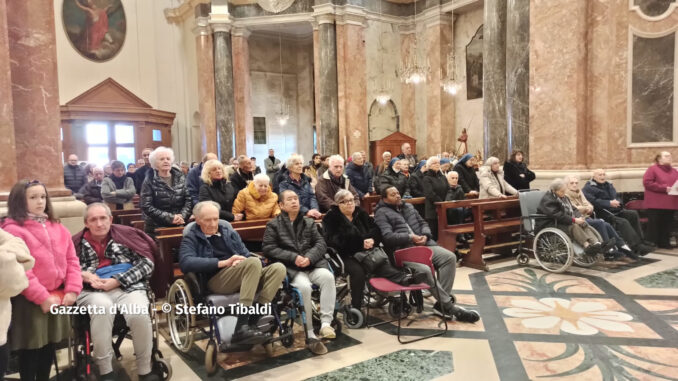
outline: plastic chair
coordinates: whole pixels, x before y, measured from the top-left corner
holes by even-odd
[[[429,248],[424,246],[416,246],[395,251],[394,255],[396,266],[403,267],[404,262],[412,262],[424,264],[430,268],[434,281],[434,292],[438,293],[438,287],[436,272],[432,262],[433,251]],[[404,292],[408,291],[413,291],[431,289],[432,287],[424,283],[403,286],[393,282],[385,278],[371,278],[369,281],[371,287],[380,292],[387,293],[399,292],[402,305],[409,303]],[[444,316],[440,318],[444,322],[445,329],[441,331],[412,340],[404,341],[401,338],[401,322],[404,316],[398,311],[397,319],[381,322],[367,327],[371,327],[393,322],[397,320],[397,335],[398,341],[402,344],[410,343],[445,334],[448,330],[448,326],[447,321]],[[370,308],[368,302],[367,309],[366,322],[369,317],[369,312]],[[440,295],[436,295],[438,300]]]

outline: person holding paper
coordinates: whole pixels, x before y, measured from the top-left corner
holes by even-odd
[[[670,152],[664,151],[655,156],[655,163],[648,168],[643,177],[643,184],[645,189],[644,196],[644,206],[648,211],[648,220],[647,239],[655,243],[657,247],[667,249],[671,248],[669,239],[673,222],[673,217],[675,210],[678,210],[678,192],[675,191],[678,186],[678,170],[672,167],[672,157]]]

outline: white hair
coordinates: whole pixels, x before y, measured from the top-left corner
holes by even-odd
[[[201,212],[204,207],[209,205],[213,207],[218,211],[222,210],[220,204],[210,200],[206,200],[208,201],[203,201],[199,202],[193,207],[192,214],[196,217],[201,217]]]
[[[488,166],[492,166],[492,165],[500,162],[498,158],[496,157],[489,157],[486,161],[485,165],[486,164]]]
[[[344,189],[341,189],[335,194],[334,199],[335,203],[339,203],[345,199],[354,199],[354,197],[352,193],[348,190]]]
[[[332,162],[339,161],[343,164],[344,163],[344,159],[342,156],[338,155],[333,155],[329,157],[328,162],[331,167],[332,163]]]
[[[351,159],[355,161],[358,156],[362,157],[362,153],[360,152],[354,152],[351,157],[353,158]]]
[[[458,178],[459,176],[458,172],[454,171],[450,171],[446,174],[446,178],[448,178],[449,180],[450,175],[457,175]]]
[[[268,184],[270,183],[270,179],[269,176],[263,173],[262,173],[255,175],[253,178],[253,182],[256,183],[264,183]]]
[[[286,166],[288,169],[292,166],[297,162],[300,162],[303,166],[304,162],[304,159],[302,155],[298,154],[292,154],[286,161]]]
[[[549,188],[552,192],[555,192],[565,187],[566,185],[563,179],[557,178],[553,180],[550,185]]]
[[[382,153],[382,158],[384,158],[387,156],[385,155],[392,156],[391,152],[390,151],[386,151]]]
[[[431,156],[426,162],[426,166],[430,168],[431,164],[432,166],[433,161],[438,160],[439,163],[440,161],[440,159],[436,156]]]
[[[151,165],[152,168],[157,170],[156,160],[159,154],[162,153],[169,153],[171,163],[172,161],[173,163],[175,159],[174,155],[174,151],[170,148],[162,146],[158,147],[150,153],[149,157],[149,161]]]

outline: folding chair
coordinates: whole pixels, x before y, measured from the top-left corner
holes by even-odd
[[[434,281],[434,292],[438,294],[438,287],[436,272],[432,262],[433,251],[429,248],[424,246],[416,246],[395,251],[394,255],[396,266],[403,267],[404,262],[411,262],[425,264],[430,268]],[[409,301],[405,294],[406,291],[413,291],[431,289],[432,287],[425,283],[415,284],[404,286],[397,284],[385,278],[371,278],[369,281],[371,287],[380,292],[387,293],[400,292],[399,300],[402,306],[406,306]],[[411,340],[405,341],[401,340],[401,320],[408,315],[403,316],[402,311],[397,311],[397,319],[386,321],[371,325],[368,324],[368,328],[397,321],[397,335],[398,341],[402,344],[410,343],[445,334],[448,330],[448,326],[447,321],[444,316],[440,318],[444,322],[445,329],[439,332]],[[367,307],[367,312],[365,320],[368,321],[370,307],[368,302]],[[394,303],[397,299],[389,296],[390,303]],[[436,295],[438,300],[440,295]]]

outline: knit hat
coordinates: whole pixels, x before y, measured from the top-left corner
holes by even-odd
[[[467,153],[459,159],[458,163],[465,164],[465,162],[472,158],[473,156],[472,154],[468,153]]]

